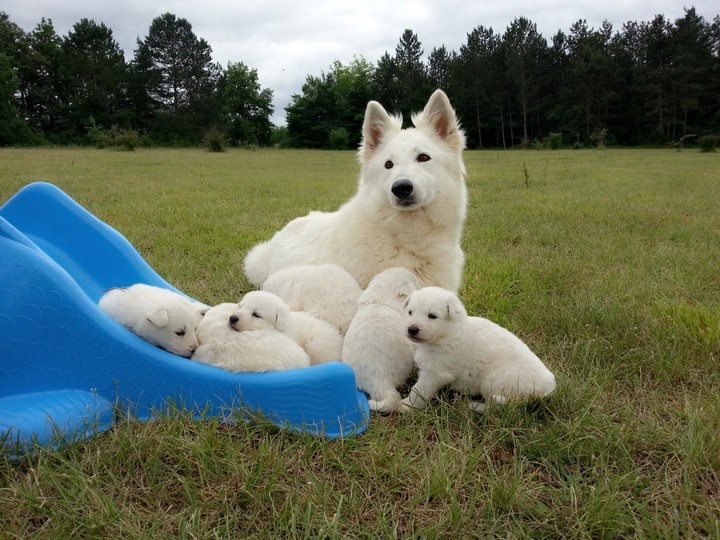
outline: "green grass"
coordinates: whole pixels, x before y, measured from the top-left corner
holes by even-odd
[[[467,261],[462,297],[471,312],[490,317],[521,335],[557,374],[560,389],[546,401],[526,406],[514,405],[479,415],[466,411],[462,398],[444,395],[428,409],[411,416],[373,416],[368,432],[359,437],[335,442],[281,432],[257,424],[221,425],[213,420],[198,422],[181,415],[147,423],[125,420],[101,436],[57,453],[42,453],[19,464],[0,460],[0,538],[83,538],[720,538],[720,175],[720,154],[655,150],[466,152],[470,205],[464,240]],[[333,210],[354,192],[358,168],[353,152],[268,150],[210,153],[199,150],[143,150],[128,152],[76,149],[1,149],[0,154],[0,202],[36,178],[51,181],[124,234],[164,278],[208,304],[235,300],[250,287],[240,269],[244,253],[291,218],[313,209]]]

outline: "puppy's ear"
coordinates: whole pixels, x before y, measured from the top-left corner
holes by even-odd
[[[403,283],[399,288],[397,292],[397,297],[399,301],[403,303],[403,308],[406,307],[409,300],[409,297],[412,292],[416,290],[416,287],[410,283]]]
[[[275,319],[275,325],[278,330],[283,331],[287,329],[289,323],[290,315],[290,310],[288,309],[278,308],[276,312]]]
[[[169,315],[167,309],[163,308],[158,308],[152,312],[146,317],[149,322],[160,328],[163,328],[167,326],[169,322]]]
[[[463,304],[458,297],[453,295],[448,299],[447,308],[448,318],[452,320],[459,318],[467,314]]]
[[[442,90],[438,89],[431,96],[422,112],[413,116],[412,120],[414,125],[419,128],[425,126],[430,127],[458,153],[462,151],[466,145],[465,135],[460,126],[459,122],[447,96]]]

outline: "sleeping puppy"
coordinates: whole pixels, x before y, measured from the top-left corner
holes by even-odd
[[[144,284],[136,284],[129,287],[108,289],[99,301],[99,307],[112,318],[148,342],[176,355],[190,357],[198,346],[196,328],[206,307],[172,290]]]
[[[278,296],[272,293],[264,291],[252,291],[244,295],[238,305],[236,328],[241,330],[272,329],[282,333],[291,338],[307,352],[313,365],[330,361],[339,361],[343,342],[343,337],[338,329],[327,322],[304,312],[296,311],[291,311],[287,304]]]
[[[280,332],[267,328],[250,331],[240,331],[237,325],[239,319],[237,315],[238,307],[236,303],[225,303],[210,307],[198,326],[197,333],[200,344],[192,356],[193,360],[213,365],[230,371],[241,372],[260,372],[308,367],[310,363],[309,358],[302,348],[291,339]]]
[[[344,335],[357,309],[357,301],[362,291],[358,283],[352,275],[338,265],[331,264],[293,266],[276,271],[267,278],[262,286],[262,290],[273,293],[281,297],[293,312],[304,312],[332,324]]]
[[[455,293],[438,287],[427,287],[413,292],[409,297],[405,306],[407,330],[407,337],[416,344],[415,363],[419,370],[418,379],[407,398],[403,400],[403,411],[423,408],[439,389],[446,386],[470,396],[482,395],[486,401],[502,404],[509,400],[540,398],[548,395],[556,388],[555,376],[536,355],[513,333],[485,318],[468,316],[462,303]],[[486,402],[472,401],[470,406],[477,411],[484,411]]]

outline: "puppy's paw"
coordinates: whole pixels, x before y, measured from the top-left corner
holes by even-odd
[[[408,413],[413,412],[419,409],[419,408],[413,405],[409,398],[404,398],[399,404],[398,412],[404,413]],[[424,405],[424,403],[421,404]]]
[[[483,401],[470,401],[469,404],[470,409],[477,413],[483,413],[485,412],[487,408],[487,404]]]
[[[378,401],[371,399],[368,400],[370,410],[383,413],[395,413],[401,411],[402,406],[402,402],[400,400],[393,398],[387,398],[381,401]]]

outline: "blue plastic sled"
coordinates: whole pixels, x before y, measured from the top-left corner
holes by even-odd
[[[52,184],[38,182],[25,186],[0,208],[0,445],[7,456],[30,451],[34,444],[52,448],[92,436],[111,427],[117,408],[144,421],[175,406],[192,411],[195,416],[231,418],[240,413],[250,418],[256,414],[282,428],[333,438],[360,434],[368,428],[369,412],[366,396],[356,388],[354,373],[348,365],[336,362],[295,370],[260,373],[234,373],[173,355],[147,343],[118,324],[97,307],[97,302],[107,288],[144,283],[177,290],[159,276],[120,233],[94,216]]]

